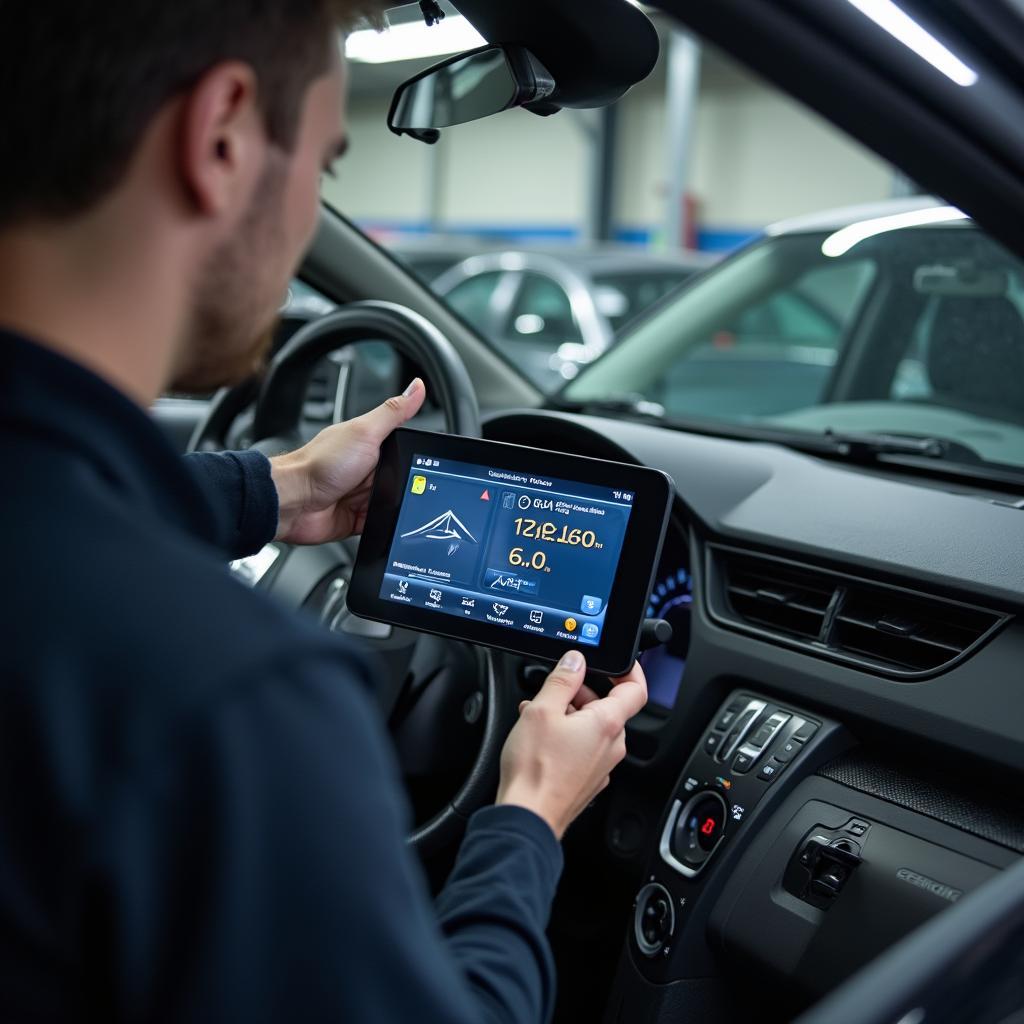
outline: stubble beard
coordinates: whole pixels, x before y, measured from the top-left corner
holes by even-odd
[[[213,253],[200,272],[180,370],[176,373],[173,390],[189,393],[204,393],[243,382],[263,372],[279,321],[277,310],[281,298],[282,282],[276,280],[276,268],[284,246],[283,216],[286,175],[285,158],[272,156],[255,190],[251,206],[234,237]]]

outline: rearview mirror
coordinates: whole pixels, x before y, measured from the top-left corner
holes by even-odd
[[[388,117],[388,126],[396,134],[406,134],[433,145],[441,135],[439,129],[476,120],[516,106],[525,106],[541,114],[553,113],[558,107],[545,101],[554,93],[555,82],[539,60],[523,47],[494,45],[457,55],[430,68],[399,86],[394,96]]]
[[[947,265],[942,264],[919,266],[915,269],[913,284],[915,291],[921,294],[954,297],[995,298],[1007,295],[1010,277],[1005,270],[997,268],[982,268],[968,259]]]

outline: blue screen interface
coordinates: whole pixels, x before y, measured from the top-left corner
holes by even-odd
[[[593,645],[599,644],[634,496],[633,492],[416,454],[412,460],[380,594],[382,599],[560,640]]]

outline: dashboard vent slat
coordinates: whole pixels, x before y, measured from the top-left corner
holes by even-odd
[[[743,560],[726,559],[726,589],[730,605],[746,620],[768,628],[777,629],[791,636],[815,641],[821,634],[833,589],[804,572],[781,565],[753,566]]]
[[[873,672],[898,678],[922,678],[943,671],[973,652],[1006,621],[1007,615],[967,604],[776,557],[713,544],[708,546],[708,585],[706,592],[709,614],[722,625],[791,646],[801,647],[817,656],[850,663]]]

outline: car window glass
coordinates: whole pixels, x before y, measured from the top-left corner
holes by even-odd
[[[947,437],[991,460],[1024,463],[1024,340],[1021,263],[975,228],[966,217],[808,108],[698,39],[672,32],[667,17],[648,7],[666,42],[654,72],[623,95],[610,115],[566,109],[549,118],[516,109],[443,131],[436,145],[426,146],[388,131],[385,116],[397,83],[409,70],[399,49],[382,65],[353,52],[349,63],[352,91],[345,127],[354,143],[334,175],[324,177],[324,199],[425,278],[507,362],[509,375],[519,374],[561,402],[630,408],[642,399],[680,422],[696,419],[770,426],[773,432],[869,431]],[[676,269],[701,273],[678,288],[661,276]],[[583,302],[552,284],[563,279],[581,282]],[[399,21],[420,21],[417,5],[392,12]],[[465,277],[484,268],[503,271],[469,284]],[[694,72],[683,90],[675,70],[685,65]],[[521,277],[542,267],[550,281]]]
[[[513,340],[529,340],[557,345],[564,343],[577,343],[583,340],[575,320],[571,302],[568,295],[561,285],[547,277],[537,273],[529,272],[523,274],[522,283],[509,314],[506,335]]]
[[[844,332],[859,310],[875,273],[872,260],[856,260],[800,272],[741,309],[737,314],[725,313],[721,327],[711,331],[703,340],[680,354],[664,375],[660,399],[668,410],[691,414],[745,418],[770,415],[809,406],[820,400],[827,386]]]
[[[720,342],[728,340],[738,344],[762,342],[776,342],[786,344],[805,344],[835,349],[847,324],[858,309],[864,290],[872,278],[872,264],[868,261],[855,261],[808,271],[789,287],[781,289],[744,310],[719,338]]]
[[[502,271],[492,271],[478,274],[456,285],[446,296],[448,303],[475,328],[484,333],[489,333],[493,322],[492,299],[502,277]]]

